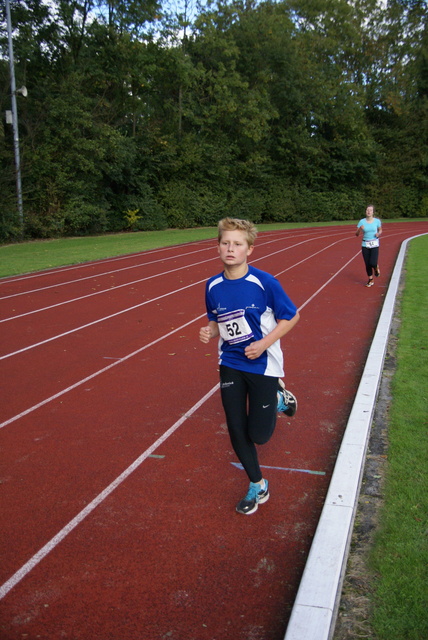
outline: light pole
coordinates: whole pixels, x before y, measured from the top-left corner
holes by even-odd
[[[22,234],[24,229],[23,220],[23,204],[22,197],[21,174],[19,140],[17,107],[16,96],[16,92],[13,51],[11,18],[10,13],[10,5],[9,0],[6,0],[6,9],[9,52],[11,88],[12,122],[13,130],[14,146],[16,173],[16,182],[18,205],[18,209],[21,232]],[[26,91],[24,88],[19,91],[26,95]]]

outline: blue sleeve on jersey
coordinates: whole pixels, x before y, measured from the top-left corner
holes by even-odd
[[[268,291],[268,297],[267,301],[268,305],[272,309],[277,320],[283,319],[290,320],[297,314],[297,308],[285,292],[281,284],[276,278],[272,277]]]

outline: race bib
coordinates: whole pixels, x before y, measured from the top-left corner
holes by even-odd
[[[217,320],[221,337],[230,344],[236,344],[248,340],[254,336],[250,326],[245,317],[245,310],[241,309],[229,313],[218,315]]]
[[[372,248],[379,247],[379,239],[378,238],[368,241],[366,241],[365,246],[369,248]]]

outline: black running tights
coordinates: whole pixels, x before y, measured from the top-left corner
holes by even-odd
[[[362,246],[362,253],[366,269],[366,272],[369,278],[372,277],[375,269],[378,264],[379,247],[370,248]]]
[[[256,444],[264,444],[268,442],[275,429],[277,414],[277,400],[278,378],[245,372],[220,365],[220,384],[222,401],[226,416],[227,424],[232,445],[251,482],[259,482],[263,477],[259,465]]]

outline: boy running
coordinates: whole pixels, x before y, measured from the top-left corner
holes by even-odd
[[[236,505],[237,512],[244,514],[254,513],[260,505],[269,499],[268,481],[263,478],[259,465],[256,445],[268,442],[274,431],[278,410],[293,416],[297,405],[295,397],[287,391],[279,378],[283,376],[283,356],[279,341],[298,323],[299,315],[296,307],[273,276],[248,264],[247,259],[252,254],[257,231],[254,225],[249,221],[224,217],[218,224],[218,251],[224,267],[224,272],[210,278],[206,285],[206,302],[208,325],[200,328],[199,337],[204,344],[213,338],[219,338],[219,355],[221,396],[232,446],[250,480],[248,494]]]

